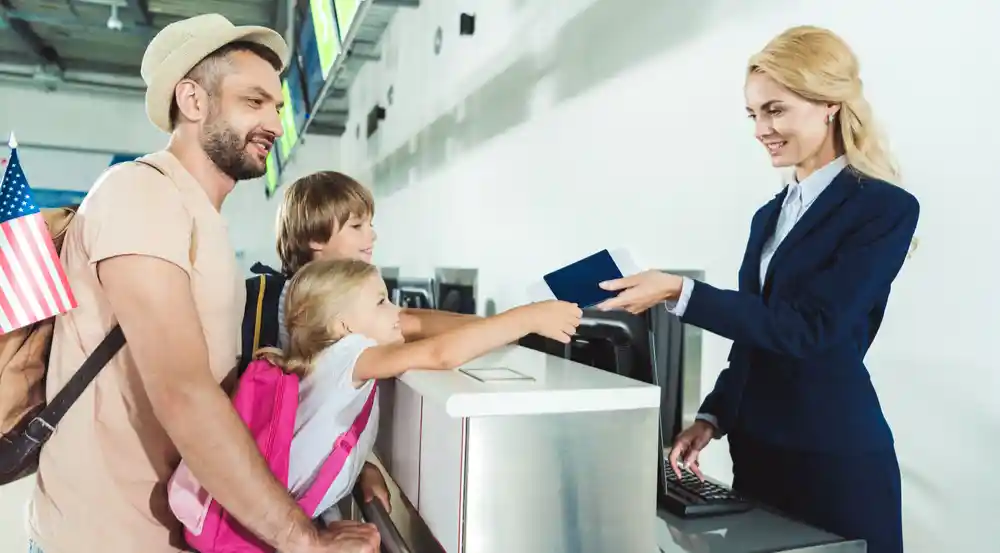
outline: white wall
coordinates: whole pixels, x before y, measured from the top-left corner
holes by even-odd
[[[830,27],[849,40],[860,57],[866,90],[904,168],[907,187],[921,200],[920,247],[897,279],[884,326],[867,360],[895,435],[904,479],[904,513],[908,552],[996,552],[995,540],[986,531],[999,513],[994,465],[1000,428],[1000,384],[992,341],[1000,330],[996,273],[1000,266],[1000,238],[992,218],[1000,201],[996,101],[1000,46],[994,27],[1000,8],[985,2],[920,3],[903,0],[825,2],[800,0],[703,0],[699,2],[631,0],[437,0],[415,11],[400,10],[385,40],[383,62],[367,66],[350,94],[354,118],[342,143],[344,168],[375,183],[378,198],[379,264],[401,266],[405,274],[430,274],[436,265],[479,267],[482,294],[504,309],[524,300],[520,288],[547,270],[602,248],[626,244],[650,267],[703,269],[713,285],[734,287],[752,212],[777,192],[779,182],[743,113],[742,84],[747,57],[787,26],[809,23]],[[394,100],[378,133],[369,140],[355,138],[353,128],[392,85]],[[728,341],[708,335],[703,354],[702,391],[708,391],[726,360]],[[726,444],[714,444],[706,451],[703,465],[717,478],[730,476]],[[458,13],[475,12],[478,29],[473,37],[458,36]],[[434,30],[439,24],[444,29],[443,52],[433,55]]]
[[[86,190],[109,164],[113,153],[147,153],[162,149],[169,137],[148,123],[141,98],[90,94],[44,93],[32,88],[0,84],[0,136],[4,145],[10,131],[14,130],[20,143],[19,154],[29,182],[35,188]],[[239,183],[224,205],[223,212],[230,221],[230,237],[242,265],[247,271],[255,260],[276,265],[274,242],[274,217],[280,195],[270,200],[265,198],[263,179]],[[27,480],[0,488],[0,552],[25,551],[27,538],[24,528],[24,505],[34,482]],[[307,141],[296,153],[292,164],[282,176],[283,184],[319,169],[337,168],[340,149],[338,138],[307,136]],[[7,157],[7,149],[0,144],[0,156]]]

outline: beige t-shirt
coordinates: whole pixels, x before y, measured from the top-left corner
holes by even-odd
[[[245,294],[224,218],[215,210],[203,189],[173,155],[164,150],[146,157],[172,177],[164,177],[149,167],[132,163],[115,166],[101,178],[87,196],[67,234],[61,256],[78,308],[57,318],[47,381],[47,396],[52,399],[116,323],[95,273],[98,261],[126,254],[153,256],[171,262],[188,273],[207,345],[212,373],[219,382],[234,368],[239,350],[239,332]],[[178,453],[154,415],[127,344],[66,414],[42,452],[36,488],[29,511],[30,534],[45,553],[174,553],[183,549],[180,527],[168,509],[164,485],[180,461]]]

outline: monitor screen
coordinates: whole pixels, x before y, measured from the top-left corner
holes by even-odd
[[[299,131],[305,122],[307,111],[306,100],[302,90],[301,81],[301,71],[294,61],[290,64],[282,83],[282,92],[285,105],[281,113],[283,135],[279,140],[279,162],[284,163],[288,158],[294,146],[298,140]]]
[[[339,29],[339,33],[342,38],[347,36],[348,32],[356,14],[358,4],[358,0],[334,0],[334,4],[336,9],[336,17],[337,25]]]
[[[307,21],[303,23],[303,34],[300,38],[300,44],[304,57],[306,53],[305,35],[311,35],[311,41],[312,45],[309,49],[310,55],[315,51],[314,65],[306,65],[307,81],[312,82],[315,78],[312,74],[313,70],[320,76],[319,81],[323,82],[328,76],[340,52],[341,36],[338,31],[331,0],[309,0],[310,6],[310,12]],[[318,89],[316,94],[310,93],[309,97],[312,101],[318,95]]]
[[[267,198],[271,198],[279,185],[280,169],[276,151],[273,147],[266,160],[265,189],[265,194]]]
[[[437,301],[439,310],[463,314],[476,315],[476,300],[473,286],[464,284],[449,283],[441,282],[438,286],[438,292]]]

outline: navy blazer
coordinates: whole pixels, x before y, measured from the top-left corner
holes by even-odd
[[[765,242],[774,232],[785,190],[757,211],[753,219],[748,243],[739,274],[739,291],[722,290],[697,281],[681,320],[732,340],[728,369],[723,370],[699,411],[713,415],[724,432],[768,444],[802,450],[825,451],[881,450],[892,447],[893,439],[863,360],[880,327],[892,284],[908,252],[919,216],[919,203],[913,195],[887,182],[864,177],[847,167],[823,190],[777,249],[768,267],[763,290],[759,282],[761,252]]]

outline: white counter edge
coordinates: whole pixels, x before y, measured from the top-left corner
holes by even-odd
[[[481,394],[475,393],[451,395],[445,402],[446,411],[449,416],[457,418],[474,417],[574,413],[602,411],[614,411],[653,408],[659,408],[660,398],[660,388],[649,385],[632,387],[603,389],[581,390],[528,390],[503,393]]]

